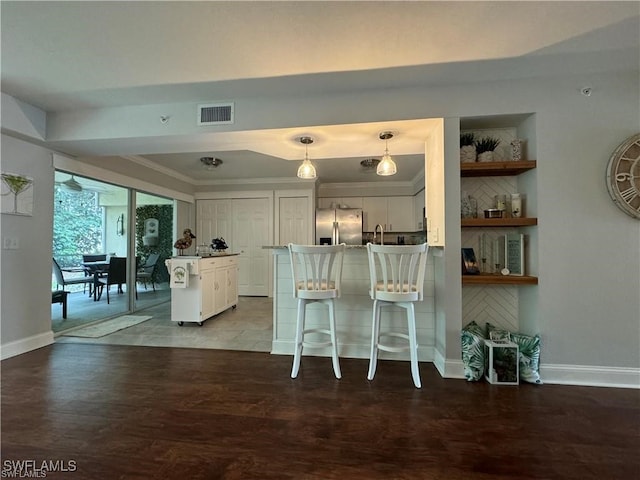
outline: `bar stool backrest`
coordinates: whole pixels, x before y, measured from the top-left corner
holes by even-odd
[[[341,289],[341,275],[345,244],[315,246],[288,244],[290,256],[293,282],[293,298],[316,299],[340,298]]]
[[[367,243],[370,273],[370,295],[372,299],[393,302],[404,302],[421,301],[423,297],[423,287],[428,247],[426,243],[418,245],[404,245],[400,246],[390,245],[379,245]]]

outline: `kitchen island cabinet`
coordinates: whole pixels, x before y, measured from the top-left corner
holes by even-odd
[[[172,268],[179,263],[187,263],[188,281],[183,287],[171,287],[171,320],[181,326],[186,322],[194,322],[202,325],[205,320],[229,308],[236,308],[238,300],[237,275],[238,265],[238,254],[219,254],[209,257],[174,257],[166,262],[169,272],[173,272]]]

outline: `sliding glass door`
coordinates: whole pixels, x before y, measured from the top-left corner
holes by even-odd
[[[173,200],[141,192],[136,192],[135,199],[135,257],[138,265],[136,271],[137,293],[135,300],[135,310],[147,308],[170,300],[169,275],[164,261],[172,256],[173,248],[173,217],[174,213]]]
[[[128,189],[61,171],[55,171],[52,277],[52,291],[67,291],[67,318],[63,318],[63,313],[59,305],[52,304],[52,324],[54,333],[93,322],[100,319],[118,316],[131,310],[128,292],[133,291],[134,283],[128,281],[127,273],[133,266],[129,257],[129,245],[127,223],[130,202]]]

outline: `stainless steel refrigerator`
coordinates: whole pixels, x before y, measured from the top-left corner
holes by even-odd
[[[326,244],[333,245],[343,243],[350,245],[362,245],[362,224],[363,218],[362,209],[349,208],[351,209],[316,209],[316,245]]]

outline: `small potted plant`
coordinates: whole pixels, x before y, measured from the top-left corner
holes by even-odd
[[[475,162],[476,158],[475,133],[471,132],[466,133],[462,133],[460,136],[460,160],[462,163]]]
[[[500,143],[499,139],[492,137],[488,136],[475,141],[475,145],[477,156],[478,161],[483,162],[490,162],[494,160],[493,155],[494,151]]]

